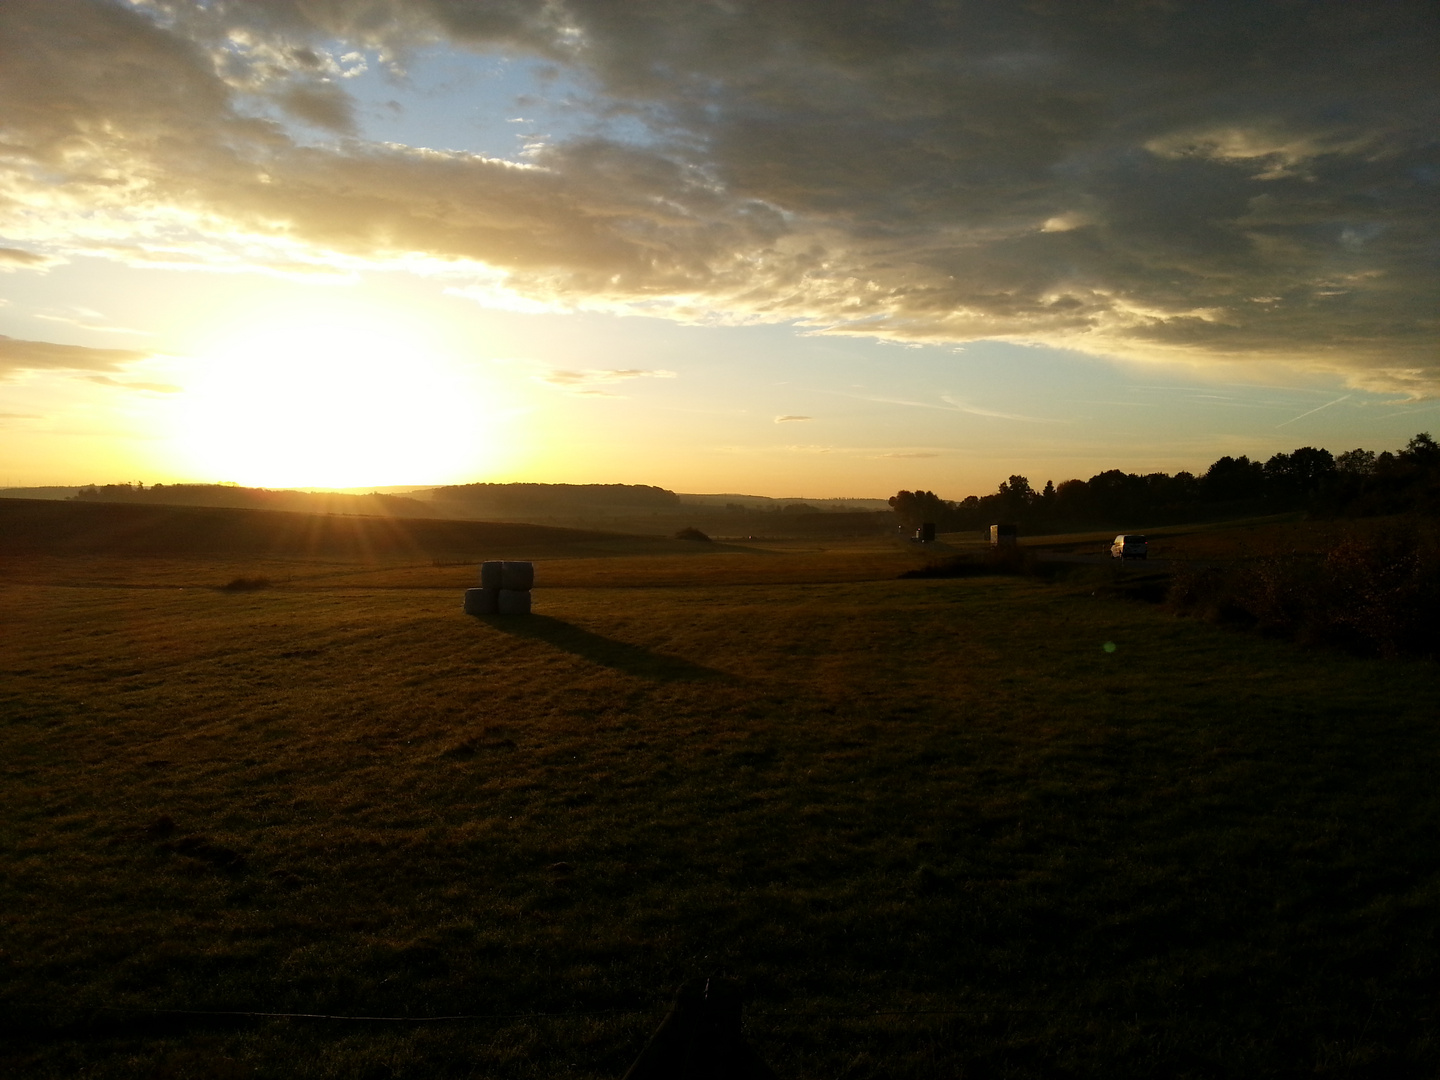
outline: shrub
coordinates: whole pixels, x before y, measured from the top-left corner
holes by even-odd
[[[1321,556],[1295,555],[1265,558],[1229,567],[1194,567],[1175,572],[1166,602],[1177,611],[1220,622],[1229,622],[1310,644],[1330,644],[1365,654],[1436,656],[1440,651],[1440,631],[1433,614],[1440,604],[1440,547],[1434,534],[1410,526],[1373,538],[1351,537]]]
[[[674,534],[674,538],[678,540],[686,540],[704,542],[711,542],[711,538],[702,531],[690,525],[679,530]]]

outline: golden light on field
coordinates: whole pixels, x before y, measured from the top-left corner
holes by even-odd
[[[307,310],[268,313],[248,328],[225,331],[195,359],[197,369],[178,408],[177,443],[186,471],[194,476],[271,487],[357,487],[470,480],[488,473],[501,462],[506,412],[493,387],[482,385],[473,369],[459,364],[436,334],[400,319],[339,306],[322,312]]]

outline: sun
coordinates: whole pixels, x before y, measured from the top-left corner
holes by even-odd
[[[249,326],[225,328],[197,357],[179,408],[177,439],[187,474],[257,486],[345,488],[456,482],[478,479],[495,467],[501,455],[505,408],[491,387],[480,385],[475,370],[456,361],[450,348],[426,327],[386,314],[350,307],[270,312]]]

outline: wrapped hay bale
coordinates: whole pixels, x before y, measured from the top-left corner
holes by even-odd
[[[475,615],[488,615],[497,613],[500,589],[483,587],[466,589],[464,599],[464,610],[466,614]]]
[[[502,566],[500,586],[503,590],[514,591],[528,591],[533,587],[534,577],[534,570],[533,563],[528,561],[505,561]]]
[[[527,615],[531,613],[531,593],[527,590],[515,590],[503,589],[498,591],[497,606],[497,613],[505,615]]]
[[[480,587],[466,590],[464,609],[470,615],[513,614],[531,614],[530,590],[534,580],[533,563],[526,561],[494,561],[482,562],[480,570]]]

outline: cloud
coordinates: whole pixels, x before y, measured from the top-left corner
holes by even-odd
[[[121,381],[105,375],[93,375],[84,377],[89,381],[99,384],[123,389],[138,390],[161,393],[177,393],[181,391],[180,387],[171,384],[155,383],[130,380],[131,381]]]
[[[865,394],[857,394],[838,391],[820,391],[858,400],[909,407],[961,413],[987,418],[1042,424],[1069,423],[1062,419],[1037,417],[982,408],[950,395],[942,395],[939,403]]]
[[[146,359],[149,354],[130,350],[93,348],[17,339],[0,334],[0,378],[24,370],[61,370],[107,372],[121,371],[127,365]]]
[[[131,335],[151,336],[152,332],[114,325],[101,313],[87,308],[76,308],[35,312],[34,317],[41,320],[65,323],[88,330]]]
[[[44,270],[60,261],[53,257],[21,249],[5,247],[0,247],[0,272],[18,269],[39,269]]]
[[[774,423],[798,422],[811,421],[813,417],[800,415],[783,415],[775,417]]]
[[[1299,420],[1340,403],[1349,399],[1351,395],[1345,395],[1340,397],[1309,410],[1280,424],[1276,425],[1276,428],[1284,427]]]
[[[344,134],[353,134],[355,130],[354,111],[352,101],[344,91],[331,82],[287,87],[275,95],[276,101],[287,113],[306,123]]]
[[[675,372],[661,369],[586,369],[580,370],[552,369],[536,378],[549,384],[572,389],[575,393],[594,396],[616,396],[607,391],[594,389],[579,389],[598,383],[610,383],[640,378],[676,378]]]
[[[597,0],[522,0],[462,5],[443,0],[271,0],[264,4],[12,0],[0,5],[0,83],[6,156],[0,164],[0,231],[58,254],[227,269],[412,267],[417,259],[474,273],[477,298],[543,308],[636,311],[683,320],[789,321],[814,331],[921,343],[1001,338],[1153,360],[1272,362],[1343,372],[1353,386],[1419,396],[1440,393],[1435,317],[1440,101],[1431,89],[1440,27],[1427,0],[1368,5],[1342,1],[1220,0],[1211,4],[873,4],[867,0],[602,3]],[[623,143],[589,134],[547,139],[521,163],[358,139],[344,80],[370,57],[396,71],[415,49],[448,47],[533,56],[593,87],[592,116],[626,115],[646,133]],[[321,146],[277,116],[347,136]]]
[[[880,455],[884,458],[913,459],[921,459],[936,458],[940,456],[937,452],[896,452]]]
[[[982,417],[1009,420],[1030,423],[1062,423],[1067,422],[1054,418],[1034,417],[1022,414],[1008,413],[974,406],[960,399],[947,395],[942,395],[942,400],[956,410],[968,414]]]

